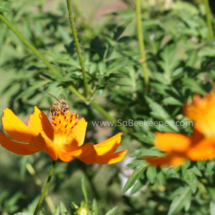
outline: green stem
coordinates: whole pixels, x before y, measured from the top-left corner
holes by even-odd
[[[39,210],[43,200],[50,184],[52,176],[54,171],[54,166],[55,168],[56,161],[53,161],[52,164],[49,174],[44,190],[43,190],[38,203],[36,208],[33,214],[33,215],[37,215],[37,214]]]
[[[37,177],[36,172],[32,165],[29,163],[27,163],[26,166],[26,168],[31,175],[32,175],[35,180],[35,182],[37,185],[41,187],[42,185],[42,184],[41,180]],[[51,198],[49,197],[51,196],[46,195],[45,200],[51,212],[54,213],[55,209],[55,206]]]
[[[61,75],[49,62],[36,48],[32,45],[30,41],[25,38],[15,27],[1,12],[0,14],[0,18],[13,32],[31,51],[48,67],[56,76],[60,76]]]
[[[213,39],[214,38],[214,34],[211,20],[211,11],[210,9],[209,2],[208,0],[204,0],[206,15],[207,22],[208,28],[208,37],[209,39]]]
[[[141,60],[142,59],[146,60],[145,50],[144,43],[144,37],[142,32],[142,28],[141,24],[142,26],[141,17],[141,7],[140,0],[136,0],[136,14],[137,30],[139,46],[141,56]],[[149,88],[149,80],[147,64],[145,61],[143,64],[142,62],[142,67],[144,78],[145,84],[148,92]]]
[[[79,59],[80,64],[82,71],[84,87],[85,96],[87,97],[88,93],[87,80],[86,73],[83,60],[81,52],[80,45],[79,43],[77,34],[75,26],[74,17],[73,11],[72,8],[71,0],[67,0],[67,6],[69,14],[69,18],[72,31],[73,38],[75,43],[76,48]]]

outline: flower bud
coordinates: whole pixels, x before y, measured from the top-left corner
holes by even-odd
[[[78,214],[76,215],[90,215],[90,212],[87,207],[83,207],[83,206],[79,208],[76,213]]]

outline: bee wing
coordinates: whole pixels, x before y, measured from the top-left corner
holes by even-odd
[[[56,97],[53,95],[49,93],[47,94],[50,96],[59,102],[61,101]]]

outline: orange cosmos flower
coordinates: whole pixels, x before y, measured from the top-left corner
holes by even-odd
[[[188,136],[180,134],[172,133],[161,133],[157,132],[155,135],[155,146],[167,154],[166,156],[162,157],[152,157],[144,158],[153,165],[161,166],[162,165],[181,165],[188,159],[195,161],[202,160],[207,160],[215,158],[215,88],[212,93],[205,95],[202,99],[199,94],[194,95],[192,103],[186,102],[184,106],[184,112],[187,117],[194,121],[194,128],[192,136]]]
[[[0,132],[0,144],[8,150],[14,153],[22,155],[28,155],[36,153],[44,149],[50,157],[54,160],[60,159],[65,162],[68,162],[76,158],[88,164],[98,163],[101,164],[112,164],[121,161],[124,157],[127,150],[114,153],[120,143],[122,133],[119,133],[107,140],[96,145],[89,143],[83,145],[86,131],[87,123],[84,118],[78,120],[78,116],[75,113],[59,111],[57,115],[52,117],[52,125],[49,121],[45,114],[36,107],[35,108],[34,114],[31,115],[27,126],[9,109],[5,109],[2,121],[4,129],[13,140],[12,140]]]

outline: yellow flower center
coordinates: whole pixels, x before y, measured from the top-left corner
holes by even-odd
[[[54,136],[53,141],[55,144],[59,144],[62,145],[66,144],[68,140],[70,135],[71,135],[72,131],[78,122],[78,115],[76,115],[76,112],[73,113],[69,111],[69,110],[65,112],[62,110],[57,110],[57,114],[54,116],[52,116],[52,126],[54,130]]]
[[[210,94],[208,94],[202,98],[198,95],[194,95],[193,100],[191,104],[185,104],[184,109],[185,115],[196,123],[196,124],[201,130],[204,135],[208,137],[215,135],[215,94],[214,92]]]

